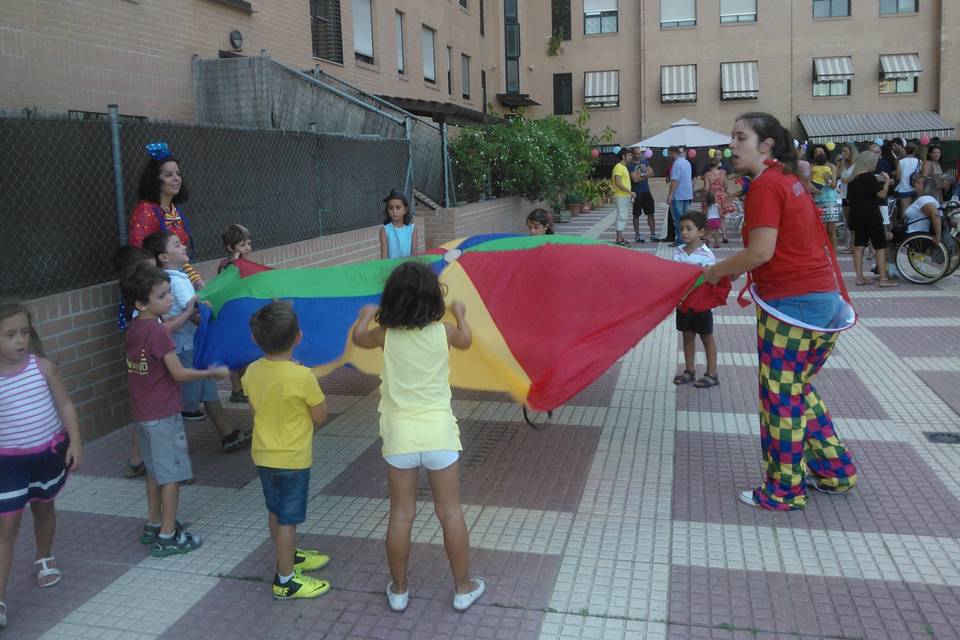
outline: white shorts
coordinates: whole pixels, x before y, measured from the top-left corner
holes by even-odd
[[[458,451],[444,450],[398,454],[385,456],[385,461],[391,466],[398,469],[413,469],[422,466],[430,471],[437,471],[443,469],[458,461],[460,455]]]
[[[631,198],[628,196],[617,196],[615,199],[617,208],[616,225],[615,227],[617,232],[623,232],[626,226],[627,222],[632,216],[632,207]]]

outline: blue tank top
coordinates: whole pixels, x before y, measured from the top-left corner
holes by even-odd
[[[388,253],[388,258],[397,258],[412,256],[412,236],[415,225],[412,223],[399,228],[390,223],[383,225],[387,239]]]

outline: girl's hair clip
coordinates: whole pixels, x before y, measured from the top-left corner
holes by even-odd
[[[395,199],[399,199],[405,202],[406,200],[405,196],[399,192],[395,189],[391,189],[391,191],[387,197],[383,199],[383,202],[386,203],[390,200]]]
[[[157,161],[161,161],[173,156],[166,142],[159,141],[147,144],[146,146],[146,150],[153,159]]]

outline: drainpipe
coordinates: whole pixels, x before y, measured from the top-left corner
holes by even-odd
[[[118,105],[111,103],[108,107],[110,122],[112,154],[112,160],[114,177],[116,216],[118,228],[118,239],[120,247],[128,244],[128,237],[126,219],[124,207],[124,190],[120,143],[120,127],[118,109]]]

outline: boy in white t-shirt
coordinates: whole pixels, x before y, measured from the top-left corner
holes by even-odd
[[[694,383],[697,388],[705,388],[717,386],[719,382],[717,371],[717,350],[713,335],[713,315],[711,310],[682,312],[678,307],[676,315],[676,329],[682,332],[685,370],[673,378],[674,385],[682,385],[692,382],[696,379],[695,366],[695,352],[696,336],[699,335],[706,354],[706,373]],[[699,212],[688,212],[680,218],[680,226],[677,232],[684,244],[676,247],[672,257],[673,261],[705,267],[715,264],[716,260],[712,250],[704,244],[703,240],[706,230],[706,214]]]
[[[218,394],[216,384],[211,380],[199,380],[182,383],[183,407],[181,414],[184,420],[201,420],[208,417],[221,436],[221,447],[224,452],[237,451],[250,443],[251,432],[230,428]],[[195,290],[187,275],[180,268],[189,261],[186,248],[175,233],[164,231],[148,235],[143,242],[143,247],[157,258],[157,264],[170,276],[171,292],[174,302],[168,317],[172,317],[181,313],[195,297]],[[199,314],[195,314],[191,320],[186,322],[172,334],[178,357],[185,368],[193,367],[194,341]],[[206,414],[198,410],[200,402],[204,403]]]

